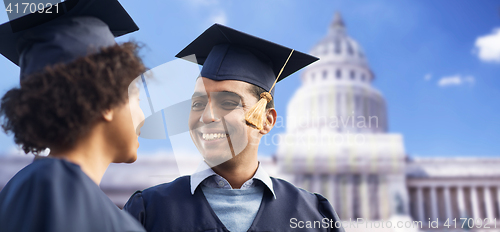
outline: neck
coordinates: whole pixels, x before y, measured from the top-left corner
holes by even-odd
[[[257,150],[256,148],[255,151],[244,151],[232,158],[232,159],[212,168],[213,171],[224,178],[228,181],[232,188],[239,189],[245,182],[253,177],[258,167]]]
[[[78,140],[77,144],[69,149],[60,150],[56,149],[51,151],[49,157],[64,159],[80,166],[81,170],[98,185],[99,185],[105,172],[109,165],[113,160],[110,155],[112,151],[109,150],[104,142],[106,140],[97,133],[90,131],[87,136]]]

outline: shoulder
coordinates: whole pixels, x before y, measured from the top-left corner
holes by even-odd
[[[189,193],[190,189],[190,176],[182,176],[170,182],[162,184],[157,185],[146,189],[142,191],[140,191],[143,196],[162,195],[166,195],[177,194],[180,192],[185,192]]]
[[[28,165],[16,174],[5,187],[11,191],[22,191],[34,193],[38,195],[49,192],[55,188],[72,188],[80,186],[80,182],[83,182],[84,174],[78,169],[80,169],[77,165],[61,160],[48,158],[37,160]]]
[[[145,225],[147,224],[146,216],[150,221],[152,217],[163,215],[171,210],[168,209],[176,208],[175,206],[182,208],[183,204],[189,204],[189,201],[185,200],[186,196],[191,196],[190,189],[190,176],[184,176],[178,178],[171,182],[158,185],[142,190],[136,191],[128,200],[123,209],[128,212],[142,224]]]
[[[77,165],[61,160],[48,158],[35,161],[19,172],[0,193],[0,225],[7,221],[11,227],[18,227],[18,231],[47,228],[41,231],[79,231],[75,228],[86,228],[90,230],[98,228],[107,228],[110,223],[108,219],[118,210],[100,190],[98,186],[87,177]],[[65,223],[58,223],[59,219]],[[29,220],[29,224],[22,223]],[[90,220],[93,224],[87,224]]]
[[[109,208],[115,206],[102,191],[97,184],[90,179],[77,165],[64,160],[48,158],[36,160],[15,175],[0,193],[0,205],[5,206],[1,202],[9,202],[10,207],[23,206],[23,211],[38,210],[44,210],[44,208],[50,208],[54,213],[59,212],[66,214],[69,209],[80,208],[82,213],[86,210],[97,210],[101,212],[103,208]],[[39,202],[43,202],[44,207],[40,207]]]
[[[137,191],[131,196],[130,200],[137,201],[149,201],[158,198],[167,198],[172,197],[175,195],[183,194],[187,194],[191,195],[190,190],[190,176],[183,176],[178,178],[171,182],[161,184],[142,190]]]
[[[275,178],[271,178],[273,181],[273,187],[277,195],[277,198],[284,198],[288,201],[289,200],[293,200],[297,204],[301,204],[311,209],[315,209],[324,217],[339,220],[337,215],[335,211],[328,200],[320,194],[316,193],[312,193],[306,190],[297,187],[287,181],[281,179]]]
[[[271,177],[271,179],[273,182],[273,186],[274,190],[277,194],[282,195],[285,197],[290,196],[294,197],[298,197],[305,200],[314,201],[318,201],[318,196],[320,196],[323,198],[321,195],[312,193],[304,189],[296,187],[296,186],[289,182],[285,180],[277,178]]]

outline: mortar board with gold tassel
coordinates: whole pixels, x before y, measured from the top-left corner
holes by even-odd
[[[175,56],[181,58],[195,54],[197,64],[203,65],[200,76],[217,81],[228,80],[234,80],[246,82],[260,87],[267,91],[260,95],[260,100],[246,112],[245,117],[247,124],[260,130],[263,128],[266,106],[273,98],[275,84],[290,75],[312,63],[320,59],[315,57],[275,43],[250,35],[219,24],[214,24],[199,36],[180,52]]]

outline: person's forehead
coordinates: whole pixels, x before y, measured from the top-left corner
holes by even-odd
[[[234,80],[227,80],[217,81],[202,77],[197,79],[194,92],[233,92],[241,96],[247,95],[251,94],[250,89],[251,91],[252,84],[247,83],[242,81]]]

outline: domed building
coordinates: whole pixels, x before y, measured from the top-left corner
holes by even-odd
[[[295,93],[288,104],[286,133],[281,135],[278,149],[276,154],[279,171],[297,186],[319,193],[330,199],[340,218],[362,218],[366,220],[388,219],[398,206],[390,204],[396,198],[400,198],[403,213],[407,212],[408,195],[405,184],[405,152],[401,134],[387,134],[387,116],[385,100],[381,93],[372,86],[375,76],[369,66],[361,46],[353,39],[349,37],[341,16],[337,13],[324,38],[312,48],[309,53],[321,59],[307,67],[301,74],[302,85]]]
[[[308,130],[319,132],[323,130],[342,133],[348,131],[352,133],[383,133],[387,131],[386,107],[382,95],[370,85],[375,77],[368,64],[361,48],[358,43],[347,35],[344,23],[339,13],[330,26],[327,36],[314,46],[310,54],[319,57],[320,61],[313,63],[304,70],[301,77],[303,85],[296,93],[289,103],[288,116],[297,116],[296,120],[289,121],[287,125],[290,132]],[[333,120],[343,119],[347,120],[350,115],[355,119],[353,127],[350,122],[345,126],[340,125],[336,127],[325,129],[324,124],[329,123]],[[314,124],[313,119],[326,119],[321,124]],[[366,126],[360,125],[362,120]],[[359,128],[356,124],[360,123]]]
[[[458,229],[463,228],[461,218],[473,218],[483,220],[483,226],[488,219],[492,231],[500,231],[494,226],[500,216],[500,159],[468,157],[424,158],[410,157],[406,154],[402,134],[388,133],[388,124],[386,104],[383,95],[371,85],[375,77],[359,44],[348,36],[345,24],[341,16],[336,13],[326,35],[309,52],[321,59],[307,67],[301,74],[302,85],[298,88],[288,104],[286,133],[280,135],[280,141],[276,154],[277,174],[296,185],[312,192],[320,193],[330,201],[342,220],[361,218],[365,221],[390,221],[403,216],[422,222],[418,228],[425,230],[429,229],[429,221],[439,220],[439,229],[446,230],[456,220]]]

